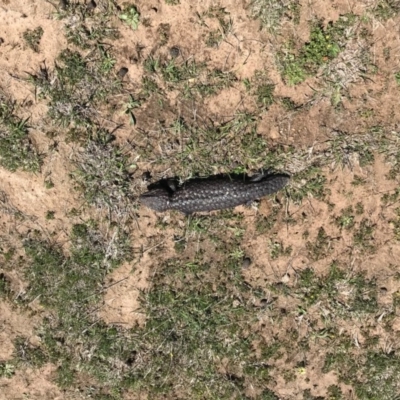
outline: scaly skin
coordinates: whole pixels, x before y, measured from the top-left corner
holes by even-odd
[[[273,175],[265,175],[255,180],[243,179],[245,180],[230,179],[229,177],[219,178],[196,179],[188,181],[181,186],[175,189],[164,187],[151,190],[140,196],[140,201],[150,208],[156,211],[177,210],[186,214],[190,214],[195,212],[208,211],[230,208],[253,201],[262,197],[273,193],[283,188],[289,181],[289,176],[282,174],[275,174]]]

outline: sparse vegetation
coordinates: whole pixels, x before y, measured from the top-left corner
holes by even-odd
[[[50,70],[46,65],[42,66],[37,74],[31,75],[30,79],[37,89],[39,98],[48,99],[49,109],[48,113],[50,120],[65,127],[82,125],[86,127],[90,126],[95,115],[95,107],[109,95],[116,92],[120,89],[120,81],[110,74],[112,68],[115,62],[103,46],[100,46],[85,59],[80,53],[65,49],[59,56],[54,70]]]
[[[346,36],[346,28],[355,23],[355,16],[349,14],[340,18],[335,24],[331,23],[325,28],[319,23],[315,24],[311,29],[309,42],[305,43],[298,52],[294,52],[294,43],[288,42],[287,47],[278,56],[279,61],[282,69],[282,75],[288,85],[294,85],[300,83],[307,77],[315,74],[320,67],[336,57],[344,47]]]
[[[44,32],[42,27],[38,27],[37,29],[31,30],[29,29],[23,33],[23,37],[25,41],[29,48],[36,52],[39,52],[39,47],[40,41]]]
[[[278,30],[283,19],[292,20],[296,25],[299,21],[300,11],[300,4],[297,0],[285,1],[257,0],[253,0],[250,7],[252,17],[259,19],[263,26],[270,31],[275,32]]]
[[[0,93],[0,165],[5,168],[11,171],[15,171],[19,169],[25,170],[31,172],[38,172],[42,164],[42,157],[34,145],[30,137],[28,130],[28,119],[21,119],[16,113],[16,103]]]
[[[354,215],[353,208],[354,207],[350,206],[343,210],[340,216],[336,217],[335,221],[336,223],[340,228],[350,230],[354,225]]]
[[[130,250],[126,234],[120,229],[114,229],[115,234],[104,234],[92,223],[74,225],[71,234],[72,247],[70,256],[65,256],[58,246],[38,238],[28,239],[24,245],[27,256],[32,260],[31,268],[26,273],[30,285],[28,298],[40,296],[42,304],[49,308],[52,314],[45,321],[40,333],[43,344],[39,347],[28,347],[16,357],[32,366],[46,362],[63,361],[57,372],[57,380],[61,387],[68,387],[73,383],[77,373],[76,365],[81,364],[88,373],[93,375],[105,383],[109,378],[107,371],[117,357],[129,357],[121,354],[129,354],[128,341],[124,342],[123,337],[116,329],[109,328],[96,321],[93,314],[97,301],[101,295],[101,285],[105,275],[129,255]],[[78,350],[82,345],[85,349],[86,356]],[[94,353],[95,357],[89,357],[89,351]],[[68,326],[68,332],[63,329]]]
[[[47,3],[54,9],[35,31],[21,17],[17,43],[0,37],[5,72],[0,100],[0,160],[2,183],[0,194],[0,302],[7,312],[36,322],[23,328],[13,328],[14,318],[5,318],[2,329],[13,352],[0,353],[0,376],[5,390],[39,367],[55,371],[42,378],[65,396],[114,400],[137,396],[152,399],[281,399],[290,391],[293,398],[308,399],[394,400],[399,396],[398,313],[400,302],[400,274],[396,257],[400,240],[399,135],[396,99],[400,77],[396,60],[397,39],[385,34],[398,22],[399,8],[393,1],[379,1],[360,15],[350,14],[343,4],[314,2],[252,0],[244,11],[234,3],[196,4],[195,8],[178,0],[133,4],[108,1],[62,1]],[[138,197],[149,184],[168,177],[189,178],[223,173],[255,175],[260,171],[288,171],[291,183],[282,191],[241,208],[185,217],[175,212],[160,214],[139,207]],[[65,38],[55,60],[42,38],[48,18]],[[17,65],[13,58],[24,61],[26,53],[33,65]],[[22,392],[28,399],[34,381]]]
[[[88,203],[102,209],[110,210],[113,214],[126,217],[131,209],[132,197],[130,190],[130,175],[128,159],[123,150],[112,144],[113,137],[109,132],[100,129],[92,132],[86,144],[84,151],[78,155],[74,161],[77,168],[73,175],[78,186],[82,191],[85,198]]]

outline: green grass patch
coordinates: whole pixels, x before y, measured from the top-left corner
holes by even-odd
[[[222,89],[231,87],[237,79],[235,75],[230,72],[226,72],[216,69],[208,69],[205,63],[199,63],[194,60],[188,60],[181,62],[174,58],[173,59],[164,61],[158,58],[150,57],[143,62],[145,70],[150,74],[143,77],[142,93],[149,94],[156,92],[160,94],[161,92],[153,76],[158,76],[161,81],[165,84],[166,90],[179,90],[184,99],[189,99],[196,98],[196,96],[205,97],[218,94]]]
[[[96,109],[109,95],[119,92],[121,88],[121,82],[111,73],[115,62],[110,54],[104,46],[99,45],[85,58],[78,52],[67,49],[61,52],[57,59],[54,70],[51,70],[44,65],[37,74],[31,76],[30,80],[35,85],[39,98],[48,99],[48,115],[54,123],[67,127],[83,126],[90,127],[96,114]]]
[[[0,94],[0,165],[5,168],[13,172],[20,169],[31,172],[39,172],[42,164],[42,157],[37,150],[29,136],[28,124],[28,120],[20,118],[16,112],[16,103]]]
[[[292,43],[288,42],[286,50],[281,52],[278,57],[282,70],[282,76],[286,83],[290,85],[294,85],[304,81],[306,77],[315,75],[319,68],[327,63],[336,57],[344,47],[346,43],[346,29],[354,23],[356,18],[352,13],[339,18],[336,23],[329,23],[326,28],[321,24],[315,24],[311,29],[309,42],[305,43],[298,51],[294,51],[294,47]]]
[[[62,0],[60,3],[66,2],[64,7],[59,6],[56,15],[57,19],[63,19],[64,23],[65,35],[68,42],[82,49],[89,49],[95,47],[99,44],[104,43],[108,40],[114,40],[120,37],[118,30],[113,23],[113,19],[118,13],[118,7],[115,1],[111,0],[101,3],[101,12],[98,11],[97,2],[91,1],[87,3]]]
[[[374,5],[373,10],[371,10],[374,16],[383,21],[396,17],[399,14],[400,10],[400,5],[397,1],[393,0],[380,0]]]
[[[57,371],[57,381],[61,387],[70,387],[80,370],[96,378],[106,386],[116,372],[112,369],[116,359],[125,362],[130,353],[130,342],[117,329],[105,326],[96,320],[95,311],[102,292],[102,285],[105,275],[123,260],[129,257],[130,249],[126,234],[121,230],[115,229],[107,235],[100,231],[94,223],[74,225],[71,234],[71,245],[70,256],[66,256],[60,248],[39,238],[32,238],[24,243],[25,251],[31,262],[30,267],[24,271],[29,284],[29,299],[39,298],[42,304],[50,311],[38,333],[43,344],[38,348],[28,345],[19,339],[16,340],[17,360],[34,367],[50,361],[60,366]]]
[[[173,124],[164,128],[170,135],[166,135],[162,132],[151,135],[143,135],[143,146],[137,149],[142,156],[160,165],[166,165],[173,169],[173,173],[183,178],[199,175],[204,176],[213,174],[217,171],[224,171],[232,173],[241,173],[261,168],[282,168],[282,153],[291,154],[286,149],[279,146],[270,149],[268,142],[257,132],[257,122],[252,114],[246,113],[236,114],[231,120],[221,124],[210,123],[191,125],[182,118],[176,119]],[[163,150],[162,156],[153,153],[151,142],[156,139]]]
[[[303,199],[310,195],[320,200],[324,199],[328,193],[328,191],[325,187],[326,179],[322,172],[320,168],[315,166],[311,166],[300,173],[293,177],[293,184],[287,189],[288,195],[294,203],[301,203]]]
[[[148,322],[144,331],[136,365],[128,381],[132,387],[146,389],[153,395],[161,393],[180,398],[235,398],[250,384],[257,386],[262,382],[268,382],[268,371],[265,365],[266,359],[259,360],[253,350],[251,344],[252,338],[248,330],[256,315],[249,302],[250,296],[258,295],[244,284],[237,262],[213,266],[197,262],[183,263],[178,260],[170,260],[155,277],[153,289],[143,298],[148,314]],[[239,302],[236,294],[241,293]]]
[[[351,273],[340,267],[337,262],[331,264],[328,274],[324,276],[317,276],[312,268],[307,268],[300,272],[296,293],[301,294],[302,301],[306,308],[320,301],[322,306],[335,310],[334,320],[329,321],[333,329],[336,319],[351,319],[357,316],[374,314],[378,311],[377,292],[376,282],[367,278],[361,273]],[[336,303],[339,298],[343,301]]]
[[[251,325],[256,322],[259,309],[254,306],[254,298],[262,299],[262,291],[250,288],[243,280],[240,271],[243,253],[234,251],[240,236],[231,231],[232,242],[229,254],[221,264],[209,264],[196,260],[188,262],[172,259],[161,265],[154,277],[151,291],[142,294],[142,306],[147,315],[147,324],[143,327],[124,331],[105,325],[96,319],[95,313],[100,300],[105,275],[130,253],[125,234],[119,231],[116,238],[111,231],[106,238],[94,223],[74,225],[70,236],[71,248],[68,256],[56,245],[47,242],[38,237],[27,240],[24,245],[26,253],[30,260],[30,267],[25,271],[29,285],[27,302],[37,297],[49,312],[37,333],[41,339],[40,347],[32,346],[26,338],[20,337],[15,341],[15,357],[11,365],[23,365],[37,368],[47,362],[58,364],[56,379],[61,388],[72,388],[82,376],[91,383],[81,389],[92,394],[107,394],[109,399],[118,399],[125,389],[143,390],[155,397],[161,393],[180,398],[230,398],[244,392],[246,387],[259,387],[266,397],[274,394],[265,387],[269,383],[267,360],[277,354],[279,346],[269,347],[262,343],[263,357],[259,357],[252,344],[258,337],[251,333]],[[221,217],[230,219],[231,214]]]
[[[218,6],[211,6],[208,10],[204,12],[200,15],[198,15],[203,25],[207,25],[204,21],[205,18],[216,19],[219,24],[218,28],[209,32],[206,37],[205,42],[208,47],[218,47],[225,38],[232,30],[233,25],[233,21],[230,17],[230,13],[224,7]]]
[[[29,29],[27,30],[23,33],[23,37],[28,47],[32,49],[33,51],[38,52],[39,52],[39,45],[44,32],[42,27],[37,27],[37,28],[33,30]]]
[[[268,110],[271,105],[275,102],[274,95],[275,85],[268,77],[265,72],[261,71],[256,71],[252,79],[246,79],[244,82],[247,91],[255,97],[258,106],[263,109]]]
[[[78,187],[82,192],[86,201],[100,209],[106,209],[119,216],[126,216],[129,212],[133,199],[130,191],[131,177],[130,169],[134,166],[129,164],[129,158],[125,153],[122,148],[112,143],[114,138],[108,131],[100,129],[96,129],[91,131],[89,140],[87,140],[83,151],[77,155],[74,161],[76,169],[72,175]]]
[[[350,340],[346,342],[341,341],[337,343],[327,356],[325,362],[324,370],[329,371],[333,370],[338,372],[340,381],[350,384],[354,387],[357,398],[368,400],[375,400],[379,399],[386,400],[391,400],[397,398],[399,390],[400,361],[399,356],[392,352],[386,353],[382,350],[374,349],[369,349],[360,354],[353,354],[350,358],[348,352],[351,351],[351,347]]]

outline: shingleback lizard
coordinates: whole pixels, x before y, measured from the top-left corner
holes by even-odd
[[[176,181],[165,181],[164,184],[152,189],[140,196],[140,201],[148,207],[156,211],[177,210],[186,214],[190,214],[196,212],[217,210],[230,208],[253,201],[262,197],[276,192],[284,187],[288,182],[290,178],[287,174],[262,174],[255,177],[238,179],[227,176],[219,176],[202,179],[192,179],[178,186]]]

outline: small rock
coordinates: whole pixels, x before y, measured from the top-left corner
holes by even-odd
[[[277,127],[272,127],[270,130],[270,138],[273,139],[279,139],[280,136],[279,131]]]
[[[282,276],[281,282],[286,284],[287,283],[288,283],[290,279],[290,275],[286,273],[283,277]]]

